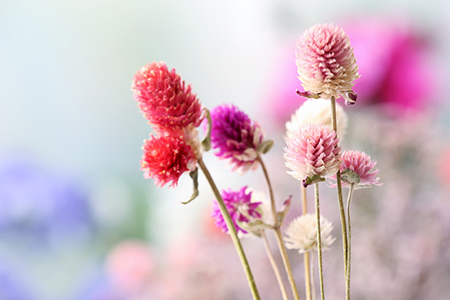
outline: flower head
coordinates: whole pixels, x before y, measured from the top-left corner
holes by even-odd
[[[155,181],[155,183],[159,188],[172,181],[171,186],[176,186],[181,175],[187,171],[194,171],[196,167],[197,159],[191,147],[184,140],[181,136],[171,136],[167,135],[165,136],[156,137],[152,136],[150,140],[145,140],[142,148],[144,153],[141,162],[141,170],[145,172],[143,176],[147,179],[152,177]]]
[[[332,131],[332,121],[331,110],[329,101],[322,99],[309,99],[302,104],[291,117],[291,120],[286,123],[286,134],[287,138],[292,138],[297,130],[303,125],[310,124],[322,124],[328,126]],[[341,142],[346,132],[348,123],[348,118],[344,110],[340,104],[336,104],[337,129]]]
[[[355,189],[371,187],[369,186],[373,185],[380,186],[383,184],[378,182],[380,177],[376,177],[379,171],[378,169],[370,173],[371,169],[374,168],[377,162],[372,160],[370,156],[365,153],[361,151],[355,150],[351,150],[349,151],[344,151],[341,157],[341,161],[340,170],[342,175],[341,179],[343,187],[350,187],[353,182],[355,185]],[[336,183],[330,183],[330,187],[336,187]],[[334,175],[329,178],[336,180],[336,176]]]
[[[287,140],[287,145],[284,156],[286,160],[286,167],[292,170],[287,173],[297,179],[302,181],[304,186],[319,181],[324,181],[323,177],[328,177],[336,173],[339,167],[340,149],[337,144],[339,140],[336,136],[335,132],[331,130],[325,125],[312,124],[308,124],[303,126],[297,131],[293,137]]]
[[[237,169],[244,172],[251,168],[255,168],[258,163],[257,158],[259,145],[263,142],[264,132],[258,123],[254,122],[243,112],[239,110],[236,106],[228,104],[223,104],[211,110],[212,127],[211,130],[211,140],[212,148],[217,149],[216,156],[222,159],[230,159],[232,165],[234,165],[233,171]]]
[[[175,69],[169,70],[164,62],[152,62],[142,67],[135,75],[132,82],[132,90],[140,108],[144,115],[155,127],[156,131],[169,132],[176,132],[186,128],[191,124],[195,127],[198,127],[203,119],[203,108],[195,94],[191,93],[191,86],[186,84],[175,71]]]
[[[296,60],[299,78],[305,91],[317,94],[322,98],[327,99],[342,96],[347,100],[347,103],[352,104],[356,101],[355,94],[351,91],[354,85],[354,81],[359,78],[358,71],[358,66],[348,37],[340,27],[329,24],[320,24],[309,28],[300,38],[298,44],[297,60]]]
[[[247,186],[242,188],[236,192],[231,190],[223,191],[221,195],[237,231],[238,232],[247,233],[247,231],[240,226],[240,223],[248,223],[260,218],[261,218],[261,214],[256,210],[261,203],[262,202],[252,202],[252,192],[250,191],[246,192]],[[228,232],[228,229],[224,219],[220,211],[218,203],[215,201],[213,201],[212,216],[216,219],[215,223],[217,227],[222,229],[223,232]]]
[[[313,214],[308,214],[295,218],[289,225],[285,232],[287,236],[284,239],[286,243],[286,247],[289,249],[298,249],[300,253],[308,252],[312,250],[317,250],[317,225],[316,216]],[[331,248],[331,246],[335,239],[330,235],[333,228],[332,223],[320,215],[320,228],[321,234],[322,250],[327,250]]]

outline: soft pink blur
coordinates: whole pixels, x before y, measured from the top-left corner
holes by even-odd
[[[138,241],[126,241],[119,244],[112,249],[108,255],[106,263],[106,267],[109,275],[112,281],[121,291],[130,292],[141,290],[148,282],[154,272],[154,257],[151,248],[145,243]]]

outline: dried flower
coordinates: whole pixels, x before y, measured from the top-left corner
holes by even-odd
[[[290,121],[286,122],[286,134],[287,138],[292,138],[297,130],[303,125],[310,124],[322,124],[328,126],[332,131],[332,121],[331,110],[329,101],[322,99],[311,99],[304,102],[296,111],[292,116]],[[347,129],[348,122],[348,118],[344,110],[340,104],[336,104],[337,129],[340,140],[342,141]]]
[[[355,189],[372,187],[371,185],[381,186],[383,184],[378,182],[380,177],[375,177],[379,171],[378,169],[370,173],[369,173],[372,168],[374,168],[377,162],[372,160],[370,156],[365,153],[361,151],[355,150],[348,151],[344,151],[341,157],[341,163],[340,168],[342,176],[342,187],[349,187],[353,182],[355,185]],[[336,187],[336,183],[330,183],[330,187]],[[329,178],[336,180],[336,176],[334,175]]]
[[[233,171],[237,170],[244,172],[252,168],[256,168],[258,164],[257,158],[258,156],[258,147],[262,144],[264,136],[264,132],[258,123],[253,121],[243,112],[239,110],[236,106],[229,104],[223,104],[211,110],[212,127],[211,130],[211,143],[213,148],[219,150],[214,154],[222,159],[229,159],[233,166]]]
[[[287,140],[287,145],[284,156],[286,160],[286,167],[292,170],[287,172],[295,178],[302,181],[305,187],[310,184],[319,181],[324,181],[323,177],[328,177],[335,174],[339,168],[340,160],[340,149],[338,146],[338,139],[334,131],[330,130],[327,126],[315,124],[308,124],[303,126],[297,131],[293,137]]]
[[[348,37],[340,27],[329,24],[320,24],[312,27],[305,31],[299,40],[298,45],[297,60],[296,60],[299,78],[305,91],[317,94],[324,99],[342,96],[346,99],[347,104],[354,104],[356,95],[351,91],[354,85],[354,81],[359,78],[358,71],[358,66]]]
[[[197,159],[191,147],[184,140],[181,136],[171,136],[167,135],[158,137],[151,136],[151,140],[144,140],[143,155],[141,162],[141,170],[145,172],[144,175],[145,179],[152,178],[155,180],[155,184],[160,188],[169,182],[172,182],[171,186],[176,186],[181,175],[187,171],[194,171],[196,167]]]
[[[203,119],[203,108],[195,94],[192,94],[190,85],[186,85],[173,68],[170,72],[164,62],[152,62],[142,67],[135,75],[132,82],[132,90],[140,108],[146,118],[155,126],[155,130],[170,133],[176,132],[184,129],[191,125],[198,127]]]
[[[257,209],[261,202],[252,202],[252,191],[249,191],[246,193],[247,186],[242,188],[236,192],[229,189],[227,191],[223,191],[221,195],[237,231],[238,232],[247,233],[247,231],[240,226],[240,223],[248,223],[256,220],[261,218],[261,214],[259,213]],[[212,216],[216,219],[215,223],[217,227],[222,229],[223,232],[228,232],[228,229],[224,219],[220,211],[217,201],[213,201]]]
[[[308,252],[312,250],[317,250],[317,233],[316,216],[313,214],[307,214],[296,218],[289,225],[285,232],[288,237],[283,238],[285,239],[287,249],[298,249],[300,253]],[[331,248],[331,246],[335,239],[330,235],[333,228],[332,223],[320,215],[320,226],[321,234],[322,250],[327,250]]]

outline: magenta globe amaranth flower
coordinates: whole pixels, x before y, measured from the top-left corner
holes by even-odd
[[[259,147],[263,142],[264,132],[260,125],[256,122],[254,122],[243,112],[239,110],[236,106],[229,104],[223,104],[211,110],[212,127],[211,130],[211,142],[212,148],[217,150],[216,155],[222,159],[229,159],[233,167],[233,171],[238,170],[244,172],[251,168],[256,168],[258,163],[257,159]]]
[[[340,27],[329,24],[320,24],[310,28],[299,38],[297,57],[296,61],[298,70],[299,79],[302,83],[302,85],[308,95],[313,94],[324,99],[342,96],[346,99],[346,104],[353,104],[356,100],[356,95],[352,90],[355,80],[359,78],[358,71],[358,66],[348,37]]]
[[[251,202],[252,198],[252,192],[250,191],[246,192],[247,186],[242,188],[236,192],[230,189],[223,191],[221,195],[225,204],[230,215],[237,232],[247,233],[246,229],[243,229],[241,224],[248,223],[256,220],[261,218],[261,214],[257,210],[261,202]],[[214,217],[216,226],[222,229],[223,232],[228,232],[228,228],[224,219],[220,211],[217,201],[213,201],[212,216]]]
[[[198,127],[203,119],[203,108],[196,95],[192,93],[190,85],[186,85],[185,83],[176,72],[175,69],[169,70],[164,62],[152,62],[142,67],[135,75],[132,82],[132,90],[140,108],[146,118],[154,125],[156,130],[170,133],[179,131],[184,129],[191,125]]]
[[[344,151],[341,157],[341,163],[340,167],[341,175],[342,187],[350,187],[353,183],[355,189],[371,187],[371,185],[381,186],[383,184],[379,182],[379,177],[376,177],[379,171],[378,169],[372,172],[370,172],[375,166],[377,162],[372,160],[370,156],[365,153],[361,151],[356,150]],[[330,183],[330,187],[336,187],[336,183]],[[335,175],[329,178],[336,180],[336,176]]]
[[[156,186],[161,187],[172,181],[171,186],[176,186],[181,175],[185,172],[190,171],[194,171],[196,167],[197,159],[192,148],[184,140],[181,136],[164,136],[156,137],[152,136],[150,140],[144,141],[143,152],[143,156],[141,162],[141,170],[144,171],[144,178],[154,178]]]
[[[285,152],[284,157],[286,160],[285,166],[292,170],[287,173],[301,181],[305,187],[310,184],[320,181],[324,181],[324,178],[335,174],[339,168],[340,160],[340,149],[338,146],[338,139],[335,132],[325,125],[315,124],[308,124],[301,127],[292,137],[287,140],[287,147],[284,148]]]

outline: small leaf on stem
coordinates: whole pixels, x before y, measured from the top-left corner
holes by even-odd
[[[185,202],[182,202],[182,204],[187,204],[194,200],[199,195],[198,184],[198,168],[195,169],[195,170],[189,173],[190,176],[193,180],[193,192],[189,200]]]

